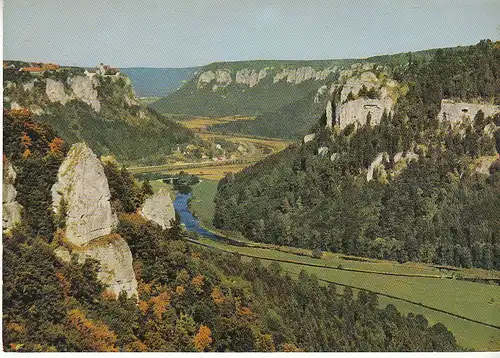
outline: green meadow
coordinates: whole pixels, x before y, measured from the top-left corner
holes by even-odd
[[[239,247],[202,238],[200,242],[228,251],[259,258],[268,264],[274,260],[284,260],[293,262],[280,262],[280,266],[291,275],[297,275],[302,269],[322,280],[330,281],[397,297],[485,323],[500,326],[500,289],[499,285],[479,283],[455,279],[455,275],[482,277],[500,277],[499,273],[494,271],[472,270],[446,271],[429,265],[418,263],[408,263],[400,264],[396,262],[380,260],[352,258],[332,253],[325,253],[320,260],[305,255],[311,251],[299,249],[280,247]],[[381,305],[392,303],[402,312],[407,313],[424,314],[429,320],[431,324],[441,322],[453,332],[461,346],[478,350],[500,350],[500,330],[398,299],[378,295]],[[215,208],[213,201],[218,182],[204,181],[194,187],[191,208],[206,228],[213,228],[212,219]],[[390,273],[427,275],[439,277],[420,277],[394,276],[376,273]],[[372,271],[366,272],[346,271],[345,269]],[[322,266],[326,267],[304,266],[304,264]]]

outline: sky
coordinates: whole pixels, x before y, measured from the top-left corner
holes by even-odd
[[[500,0],[283,0],[279,1],[249,0],[4,0],[4,59],[52,62],[64,65],[93,66],[102,62],[117,67],[185,67],[198,66],[217,61],[231,61],[261,59],[314,59],[359,58],[382,54],[422,50],[432,48],[474,44],[485,38],[500,40]]]

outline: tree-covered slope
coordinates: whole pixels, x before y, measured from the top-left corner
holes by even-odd
[[[200,67],[178,68],[157,68],[135,67],[131,67],[127,68],[120,68],[121,72],[128,76],[131,80],[135,93],[138,97],[164,97],[176,90],[186,82],[190,80],[199,68]]]
[[[267,267],[257,260],[247,261],[238,256],[219,252],[193,244],[177,222],[169,229],[165,230],[134,212],[147,193],[147,185],[138,185],[127,171],[109,162],[105,164],[113,205],[119,212],[119,224],[116,233],[125,239],[132,253],[134,270],[138,283],[138,297],[127,298],[123,291],[117,298],[98,278],[99,262],[91,259],[79,260],[74,256],[69,262],[54,254],[54,249],[66,241],[57,225],[63,225],[51,212],[50,189],[56,178],[58,168],[68,147],[48,124],[35,122],[30,113],[21,109],[4,112],[4,162],[10,162],[18,173],[15,183],[21,201],[26,210],[21,223],[3,235],[3,350],[8,351],[27,352],[36,351],[221,351],[455,351],[460,349],[452,333],[441,322],[430,326],[424,315],[403,315],[391,305],[380,308],[376,294],[360,291],[355,294],[350,288],[338,289],[335,285],[321,286],[315,277],[303,272],[294,280],[275,263]]]
[[[372,127],[369,118],[362,124],[351,123],[341,130],[335,122],[332,128],[325,127],[325,115],[314,128],[315,139],[292,147],[220,182],[216,199],[215,225],[220,228],[239,231],[252,240],[405,261],[414,260],[467,267],[500,268],[500,169],[500,115],[486,116],[480,110],[469,120],[453,125],[445,117],[438,121],[441,100],[445,98],[496,103],[500,102],[500,45],[483,40],[479,45],[459,49],[437,51],[429,60],[411,58],[407,64],[385,67],[402,86],[407,86],[407,93],[401,96],[392,110],[383,114],[379,124]]]

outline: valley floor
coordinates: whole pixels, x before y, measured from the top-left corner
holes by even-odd
[[[202,139],[209,140],[222,140],[232,142],[245,149],[244,155],[237,159],[233,160],[229,159],[220,161],[213,161],[207,160],[200,162],[180,162],[155,166],[132,167],[128,168],[132,174],[159,172],[177,173],[181,170],[210,180],[218,180],[224,177],[227,172],[235,173],[239,172],[247,166],[255,163],[270,155],[278,152],[286,148],[292,142],[271,138],[267,138],[239,135],[213,133],[208,131],[209,127],[214,124],[240,120],[248,120],[248,117],[230,116],[232,117],[212,118],[198,117],[177,121],[181,124],[190,129],[195,131]]]
[[[199,242],[221,250],[237,253],[250,259],[256,257],[268,264],[278,260],[283,269],[294,277],[302,270],[313,273],[325,284],[330,282],[359,289],[368,290],[378,293],[381,305],[392,303],[402,312],[407,313],[424,314],[433,323],[442,322],[453,332],[461,346],[478,350],[500,350],[500,285],[473,282],[457,279],[459,277],[471,277],[485,279],[500,279],[500,272],[475,269],[450,268],[446,269],[428,264],[410,262],[402,264],[396,262],[352,257],[334,253],[325,253],[321,259],[312,258],[310,250],[261,244],[254,243],[257,247],[237,246],[200,237]],[[214,209],[213,198],[218,184],[213,181],[204,181],[194,187],[191,209],[207,229],[213,229],[212,220]]]

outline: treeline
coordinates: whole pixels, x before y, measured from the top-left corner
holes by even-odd
[[[376,295],[362,291],[355,294],[348,287],[341,292],[333,285],[320,287],[317,279],[302,272],[297,281],[284,274],[276,263],[265,268],[258,260],[250,261],[190,244],[186,240],[178,222],[169,230],[165,230],[134,212],[136,207],[151,190],[147,183],[137,184],[128,172],[112,163],[105,164],[105,172],[109,180],[113,205],[120,212],[117,233],[125,238],[132,252],[134,269],[138,283],[138,297],[127,299],[124,293],[117,298],[98,281],[99,263],[90,259],[80,262],[74,256],[69,263],[56,258],[54,251],[61,239],[60,231],[55,230],[54,217],[49,213],[46,190],[51,187],[57,167],[53,160],[61,161],[67,149],[49,126],[38,127],[24,111],[5,112],[4,154],[17,170],[31,164],[30,158],[37,158],[33,174],[42,178],[29,181],[31,188],[25,191],[24,175],[15,182],[21,196],[35,193],[25,204],[33,205],[41,211],[26,210],[22,223],[3,236],[3,348],[7,351],[316,351],[326,350],[347,351],[452,351],[459,350],[453,335],[440,323],[430,326],[423,315],[402,315],[391,305],[379,308]]]
[[[330,133],[321,122],[315,126],[316,140],[305,145],[291,148],[233,176],[229,175],[219,183],[214,221],[217,228],[240,231],[251,240],[402,261],[410,260],[466,267],[500,268],[500,224],[498,220],[500,209],[500,160],[493,161],[486,174],[477,173],[473,168],[500,152],[500,115],[487,118],[480,111],[471,122],[453,130],[447,123],[439,123],[436,118],[442,98],[459,96],[466,99],[481,95],[498,102],[500,86],[500,48],[497,43],[484,41],[469,48],[438,51],[429,61],[413,62],[393,69],[394,75],[409,87],[407,95],[399,99],[393,114],[384,114],[380,124],[373,127],[366,125],[355,129],[354,125]],[[382,170],[374,170],[374,180],[367,182],[366,170],[379,153],[386,153],[388,158]],[[419,155],[417,159],[395,163],[394,157],[397,153]],[[329,156],[318,156],[318,147],[329,147]],[[481,81],[496,84],[492,87],[480,88]]]

